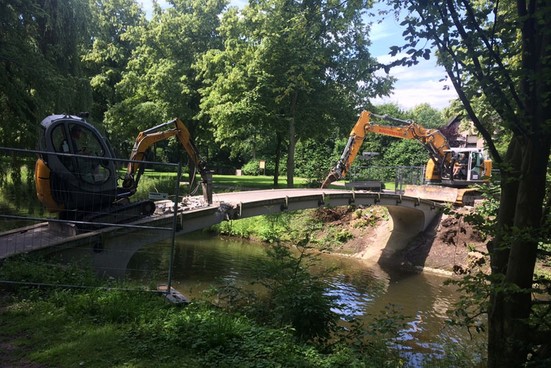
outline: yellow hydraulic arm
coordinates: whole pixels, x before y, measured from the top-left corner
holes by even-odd
[[[198,169],[204,183],[210,184],[211,180],[211,175],[207,168],[206,162],[200,158],[198,150],[193,142],[189,131],[182,121],[178,118],[151,128],[139,133],[135,141],[130,157],[131,162],[128,163],[127,170],[123,183],[123,188],[132,191],[136,190],[141,174],[142,162],[145,158],[146,151],[154,144],[172,137],[176,137],[194,164],[196,169]],[[193,180],[195,174],[190,172],[190,176]],[[168,127],[168,129],[160,130]]]
[[[444,153],[450,149],[447,139],[438,129],[427,129],[419,125],[412,121],[393,118],[386,115],[379,115],[366,111],[362,111],[358,120],[350,133],[349,139],[342,154],[340,159],[322,184],[322,188],[326,187],[331,183],[344,177],[349,170],[356,157],[361,146],[368,132],[404,139],[415,139],[420,141],[428,150],[431,158],[437,167],[441,165],[443,160],[449,160],[449,156]],[[384,120],[390,121],[403,124],[402,126],[391,126],[371,124],[371,116]]]

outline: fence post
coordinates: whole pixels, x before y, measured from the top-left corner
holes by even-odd
[[[169,263],[169,268],[167,284],[167,295],[171,292],[172,279],[174,258],[175,250],[175,239],[177,226],[178,216],[179,194],[179,189],[181,177],[181,164],[179,161],[178,165],[177,176],[175,186],[174,212],[172,231],[171,240],[171,251]]]

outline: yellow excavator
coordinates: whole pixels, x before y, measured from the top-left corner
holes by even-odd
[[[483,150],[478,148],[451,148],[445,136],[438,129],[428,129],[410,120],[405,120],[372,113],[368,111],[362,111],[358,120],[351,132],[348,141],[342,154],[336,165],[329,173],[322,185],[323,189],[333,182],[345,177],[356,157],[367,133],[372,133],[404,139],[414,139],[420,142],[427,150],[430,157],[425,168],[425,185],[406,187],[405,195],[451,202],[458,204],[471,204],[475,195],[476,189],[472,188],[472,184],[482,184],[488,182],[492,171],[492,161],[487,158]],[[384,125],[371,123],[371,117],[400,124],[399,126]]]
[[[177,138],[186,151],[202,179],[204,197],[208,204],[212,204],[212,177],[205,161],[200,158],[198,151],[191,139],[189,131],[180,119],[175,119],[142,132],[137,137],[127,167],[127,172],[122,181],[122,186],[118,187],[117,163],[125,161],[116,158],[108,141],[94,126],[86,121],[86,115],[52,115],[45,118],[40,125],[39,147],[40,153],[35,165],[35,185],[38,198],[48,211],[59,214],[60,219],[122,223],[153,214],[156,205],[150,200],[130,202],[129,197],[135,193],[144,168],[145,153],[154,143],[173,137]],[[191,177],[195,178],[195,173],[190,173]]]

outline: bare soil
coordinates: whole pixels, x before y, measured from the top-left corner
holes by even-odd
[[[391,216],[384,215],[385,210],[380,208],[374,208],[373,213],[366,215],[373,217],[366,222],[365,211],[360,218],[354,210],[338,209],[330,209],[329,213],[319,214],[328,227],[337,226],[351,233],[353,237],[345,243],[334,249],[333,251],[369,261],[396,265],[408,270],[436,272],[446,274],[465,274],[470,272],[474,266],[484,266],[485,259],[482,254],[486,252],[486,240],[469,224],[464,221],[462,217],[457,217],[444,214],[437,218],[429,229],[416,235],[403,250],[391,253],[384,249],[393,227]],[[458,211],[463,214],[473,209],[466,207]]]

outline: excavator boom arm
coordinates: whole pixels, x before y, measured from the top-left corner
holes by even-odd
[[[322,184],[322,188],[326,187],[331,183],[344,177],[351,167],[368,132],[404,139],[415,139],[421,142],[427,149],[431,158],[437,166],[440,166],[444,160],[449,160],[449,156],[444,153],[450,149],[447,139],[438,129],[427,129],[409,120],[404,120],[381,115],[374,114],[367,111],[362,111],[358,120],[350,133],[349,139],[341,157]],[[371,116],[397,123],[404,124],[401,126],[393,126],[374,124],[369,123]]]
[[[366,128],[370,123],[370,112],[366,111],[362,111],[356,123],[350,133],[349,138],[342,155],[334,168],[330,172],[321,187],[325,188],[331,183],[344,177],[349,170],[356,157],[365,138]]]
[[[144,161],[146,152],[153,144],[168,139],[172,137],[176,137],[185,150],[188,155],[198,169],[204,182],[211,179],[205,163],[200,157],[198,150],[192,141],[190,132],[181,120],[177,118],[170,121],[151,128],[139,133],[135,141],[130,157],[131,162],[128,163],[126,176],[123,183],[123,187],[134,192],[140,179],[140,169],[143,165],[140,161]],[[167,127],[173,127],[166,130],[160,130]]]

